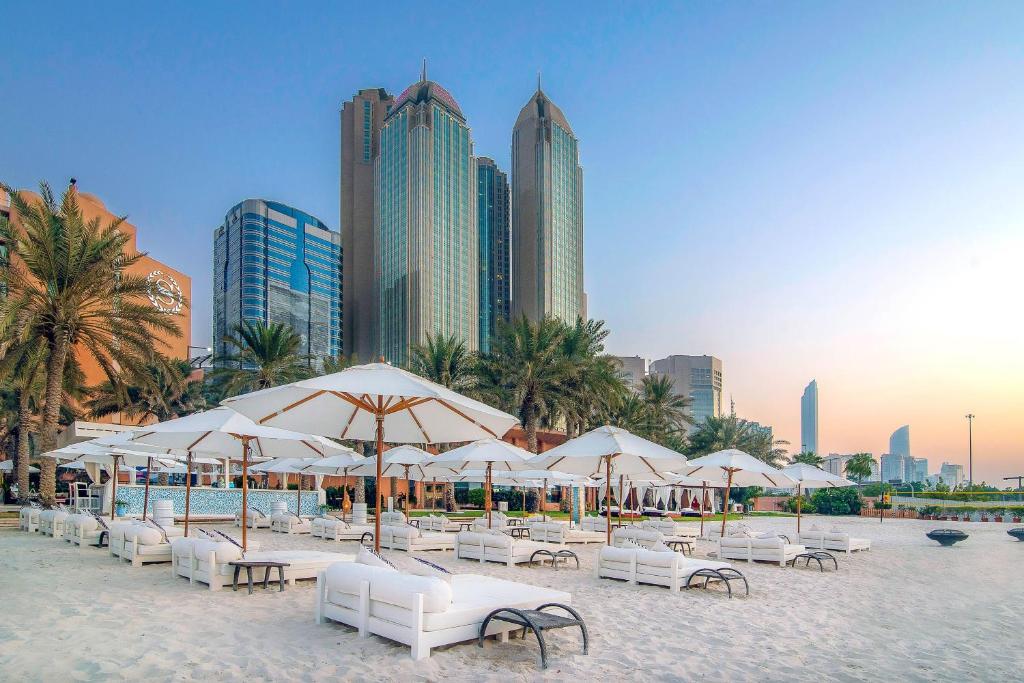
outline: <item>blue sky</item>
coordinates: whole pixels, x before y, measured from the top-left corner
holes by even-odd
[[[1024,5],[1017,3],[875,3],[515,4],[514,9],[476,4],[398,3],[347,12],[341,3],[51,4],[5,3],[0,80],[0,180],[27,188],[44,178],[61,188],[71,175],[140,227],[140,247],[193,276],[194,342],[205,344],[209,337],[212,231],[229,207],[246,197],[269,197],[306,210],[338,227],[338,109],[358,88],[382,86],[396,94],[417,78],[421,60],[459,102],[472,127],[476,151],[508,166],[511,127],[542,69],[545,92],[564,110],[581,142],[586,188],[586,276],[591,312],[612,327],[611,351],[657,358],[670,353],[711,353],[725,360],[727,389],[743,415],[775,425],[779,435],[797,443],[799,392],[812,377],[820,382],[824,450],[883,452],[889,432],[909,421],[917,455],[962,462],[962,414],[972,409],[993,477],[1022,463],[1024,444],[1011,426],[1024,408],[1020,261],[1024,251]]]

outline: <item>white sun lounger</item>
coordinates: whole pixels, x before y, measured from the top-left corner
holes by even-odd
[[[354,525],[333,517],[318,517],[311,520],[311,535],[325,540],[342,541],[358,541],[362,539],[363,535],[368,532],[372,534],[374,530],[373,525]]]
[[[41,508],[30,506],[24,506],[19,511],[19,529],[23,531],[32,532],[38,532]]]
[[[797,555],[805,552],[804,545],[790,544],[785,539],[772,535],[766,535],[757,537],[741,536],[733,536],[719,537],[717,559],[731,559],[744,560],[748,562],[761,561],[776,563],[782,568]]]
[[[726,562],[689,558],[678,552],[653,551],[634,547],[620,547],[606,546],[600,550],[597,567],[597,578],[610,578],[628,581],[633,584],[639,583],[669,587],[673,592],[685,587],[690,577],[699,570],[706,569],[716,570],[732,569],[732,565]]]
[[[530,540],[544,543],[562,545],[573,543],[603,543],[607,540],[605,532],[589,531],[578,529],[571,529],[568,523],[560,522],[535,522],[529,525],[530,531]]]
[[[312,532],[311,519],[306,517],[302,517],[289,512],[278,513],[271,516],[270,529],[275,532],[293,534],[307,534]]]
[[[429,658],[431,648],[477,639],[484,620],[492,611],[504,607],[534,609],[546,603],[570,604],[571,596],[565,592],[484,576],[468,574],[452,575],[450,583],[439,578],[401,573],[389,567],[372,566],[356,562],[334,565],[317,576],[316,622],[335,621],[357,628],[361,637],[373,634],[411,646],[413,660]],[[488,625],[487,635],[497,635],[504,641],[508,633],[522,627],[492,618]]]
[[[249,509],[246,518],[246,522],[249,529],[267,528],[271,528],[271,517],[259,510]],[[235,526],[240,528],[242,525],[241,512],[235,513]]]
[[[380,531],[380,545],[384,548],[409,552],[424,551],[438,551],[451,550],[456,546],[454,536],[441,532],[422,531],[415,527],[408,525],[399,526],[383,525]]]
[[[490,533],[478,531],[461,531],[456,535],[455,548],[455,556],[459,559],[476,560],[480,562],[495,562],[512,566],[516,564],[529,562],[534,553],[538,550],[550,550],[551,545],[527,540],[515,539],[501,532]]]
[[[172,575],[188,578],[191,583],[199,582],[207,584],[210,590],[217,590],[232,584],[234,569],[229,563],[243,558],[239,547],[227,541],[215,541],[190,537],[172,539]],[[290,566],[284,568],[285,581],[293,585],[296,580],[316,578],[319,572],[338,562],[351,562],[355,557],[350,554],[303,550],[260,551],[258,543],[250,542],[250,551],[245,552],[245,560],[283,562]],[[263,580],[267,569],[255,568],[253,573],[254,580]],[[275,569],[272,578],[277,575]]]
[[[836,531],[813,530],[802,531],[799,536],[799,542],[808,549],[841,551],[849,554],[855,551],[870,550],[871,544],[870,539],[853,538],[847,533]]]
[[[54,508],[56,509],[41,510],[39,517],[38,532],[52,537],[56,539],[61,539],[64,537],[66,521],[70,514],[67,510]]]

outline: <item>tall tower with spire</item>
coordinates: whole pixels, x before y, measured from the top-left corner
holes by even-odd
[[[583,279],[583,172],[579,162],[579,145],[570,125],[560,109],[541,90],[541,77],[538,71],[536,91],[520,112],[512,133],[511,229],[512,249],[512,312],[514,316],[524,315],[535,321],[549,315],[570,322],[587,315]]]
[[[411,346],[425,343],[428,336],[456,336],[470,351],[478,348],[478,249],[476,215],[477,175],[470,130],[459,104],[441,85],[427,79],[425,60],[420,80],[407,88],[394,101],[380,129],[380,151],[375,163],[375,257],[373,263],[378,286],[379,354],[394,363],[406,364]]]

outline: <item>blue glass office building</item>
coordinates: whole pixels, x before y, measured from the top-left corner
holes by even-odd
[[[341,293],[341,252],[340,235],[309,214],[280,203],[250,198],[232,208],[214,234],[214,302],[213,319],[214,363],[233,352],[222,340],[244,321],[289,324],[302,338],[301,354],[312,356],[317,366],[325,356],[340,355],[342,326]]]
[[[486,353],[489,349],[490,339],[495,335],[499,321],[508,321],[510,312],[510,232],[509,189],[507,175],[499,169],[492,159],[478,156],[477,161],[477,207],[479,280],[478,284],[479,320],[479,350]]]

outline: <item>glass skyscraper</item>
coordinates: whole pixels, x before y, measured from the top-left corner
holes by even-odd
[[[548,99],[538,84],[538,89],[522,109],[514,126],[512,138],[512,306],[514,315],[525,314],[531,321],[551,316],[570,322],[587,315],[583,281],[583,172],[579,162],[578,141],[562,111]]]
[[[800,448],[801,452],[819,453],[818,408],[818,391],[816,380],[812,380],[805,388],[801,398],[801,443]]]
[[[477,161],[477,209],[479,282],[478,291],[479,313],[479,349],[484,352],[489,350],[490,340],[496,332],[498,320],[508,321],[510,310],[510,263],[509,188],[506,174],[500,170],[492,159],[478,156]]]
[[[338,355],[341,349],[342,318],[341,301],[341,252],[340,235],[309,214],[280,203],[250,198],[233,207],[227,214],[224,223],[214,231],[214,301],[213,322],[214,364],[234,352],[222,340],[244,321],[289,324],[302,338],[300,353],[314,357],[312,362],[318,365],[324,357]]]
[[[386,360],[401,365],[408,363],[410,345],[425,343],[428,335],[453,336],[465,342],[468,349],[477,350],[479,339],[478,306],[478,248],[476,214],[477,182],[470,131],[463,113],[452,96],[438,84],[427,80],[425,72],[422,79],[408,88],[395,100],[380,131],[380,151],[375,163],[375,224],[377,236],[375,265],[378,269],[380,350]]]
[[[710,356],[697,356],[673,355],[650,364],[650,376],[663,375],[672,378],[674,393],[691,398],[692,402],[689,411],[695,423],[690,428],[690,433],[709,417],[720,417],[722,413],[723,365],[720,359]]]

